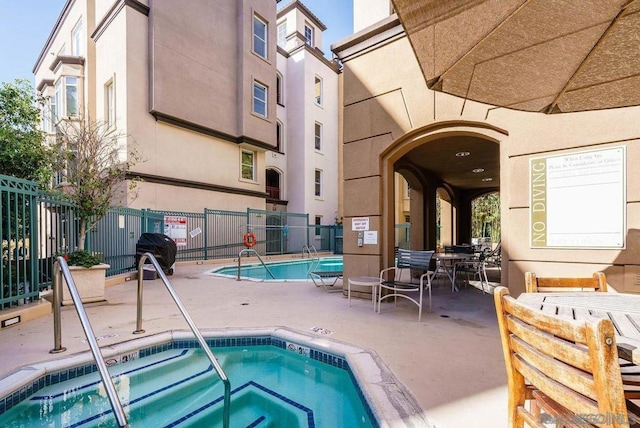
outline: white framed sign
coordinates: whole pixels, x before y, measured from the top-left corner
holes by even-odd
[[[534,158],[530,159],[530,247],[535,248],[624,248],[626,229],[626,146],[570,153],[546,157]]]

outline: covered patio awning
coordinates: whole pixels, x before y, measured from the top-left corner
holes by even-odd
[[[432,89],[476,101],[519,110],[549,113],[571,112],[640,105],[640,0],[391,0],[407,33],[428,85]]]

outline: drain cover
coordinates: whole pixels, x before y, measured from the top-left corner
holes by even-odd
[[[330,335],[334,333],[333,331],[320,327],[312,327],[309,329],[313,332],[324,335]]]

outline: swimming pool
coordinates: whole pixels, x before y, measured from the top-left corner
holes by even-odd
[[[231,426],[254,427],[286,426],[291,427],[351,427],[406,426],[422,419],[422,413],[409,392],[402,387],[372,353],[327,339],[310,336],[282,328],[265,328],[222,333],[202,332],[229,377],[232,386],[231,405]],[[162,426],[221,426],[223,386],[192,336],[185,332],[171,332],[110,346],[102,350],[131,427]],[[70,427],[117,426],[93,362],[88,353],[24,368],[8,379],[0,380],[0,427],[61,426]]]
[[[328,257],[317,259],[309,259],[291,260],[265,263],[275,278],[274,280],[264,267],[260,263],[241,264],[241,279],[248,279],[266,281],[300,281],[309,280],[308,272],[313,268],[313,271],[330,272],[343,270],[343,261],[342,257]],[[220,276],[237,278],[238,271],[237,265],[218,268],[208,272],[207,274]]]

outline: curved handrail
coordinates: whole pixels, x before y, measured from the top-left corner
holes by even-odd
[[[308,276],[320,263],[320,257],[314,245],[309,246],[304,244],[303,249],[303,259],[304,257],[305,249],[309,254],[309,258],[312,260],[310,264],[307,273]],[[311,254],[313,249],[313,253],[316,255]]]
[[[139,334],[145,332],[142,328],[142,307],[143,285],[143,267],[144,263],[148,258],[152,263],[156,270],[184,318],[187,322],[197,340],[212,364],[214,368],[224,385],[223,428],[229,428],[230,408],[230,383],[224,371],[215,357],[195,324],[188,313],[163,271],[154,255],[148,252],[143,254],[140,258],[138,266],[138,282],[137,315],[136,330],[132,333]]]
[[[240,281],[241,271],[240,273],[241,267],[241,257],[244,252],[254,252],[257,257],[266,270],[270,275],[272,279],[276,279],[274,275],[263,261],[258,252],[252,249],[247,248],[240,251],[238,257],[237,279],[237,281]]]
[[[54,348],[49,353],[58,353],[66,350],[61,344],[61,321],[60,310],[62,294],[62,277],[64,276],[86,337],[102,380],[115,417],[120,427],[129,427],[122,405],[119,400],[117,394],[113,381],[109,374],[108,370],[101,353],[92,328],[83,305],[78,291],[66,261],[63,257],[59,256],[54,264],[53,310],[54,316]]]

